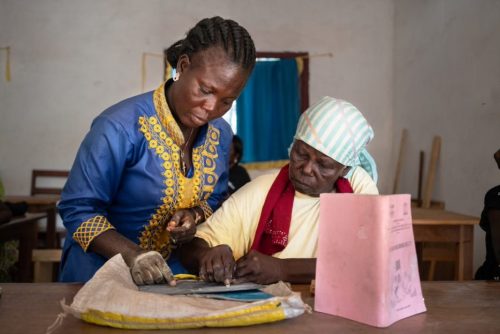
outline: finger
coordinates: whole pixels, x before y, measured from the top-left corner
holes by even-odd
[[[195,236],[196,231],[196,227],[193,227],[192,229],[185,231],[181,233],[177,236],[177,243],[182,244],[182,243],[186,243],[192,240]]]
[[[162,271],[156,266],[155,266],[151,269],[151,273],[155,284],[158,284],[164,282],[164,277]]]
[[[200,262],[199,268],[199,272],[198,275],[201,280],[206,281],[207,281],[208,275],[207,277],[206,266],[206,259],[202,259]]]
[[[149,269],[146,269],[146,268],[142,270],[141,273],[142,278],[145,284],[149,285],[154,284],[154,281],[153,276]]]
[[[225,267],[223,261],[222,263],[222,259],[218,259],[218,260],[214,262],[213,266],[214,278],[216,282],[224,282],[226,278]]]
[[[169,283],[169,285],[174,286],[176,285],[176,281],[173,274],[171,270],[168,266],[167,264],[163,263],[159,268],[162,274],[162,276],[165,280],[165,281]]]
[[[233,279],[234,272],[236,267],[235,268],[235,263],[234,258],[230,257],[229,257],[225,259],[224,264],[224,273],[225,271],[224,280],[224,284],[227,285],[231,284],[231,283]]]
[[[181,218],[178,212],[176,212],[171,218],[167,225],[167,230],[170,231],[172,230],[176,227],[180,225],[180,218]]]
[[[160,256],[154,256],[156,257],[152,258],[152,262],[150,266],[149,271],[150,272],[153,279],[156,284],[163,282],[164,280],[163,274],[159,268],[160,261],[164,262],[162,257]]]
[[[144,285],[144,282],[141,276],[140,272],[134,271],[131,272],[133,280],[134,281],[136,285]]]
[[[170,268],[166,263],[161,254],[157,253],[154,259],[153,260],[153,265],[156,271],[158,271],[161,277],[161,281],[165,281],[169,283],[169,284],[173,281],[175,281],[174,277]]]
[[[252,265],[251,267],[251,264],[247,262],[241,262],[243,263],[238,263],[235,270],[234,276],[238,278],[241,277],[252,274],[254,273],[254,269]]]
[[[201,280],[206,281],[206,277],[207,277],[205,268],[203,267],[201,267],[198,275]]]
[[[172,220],[168,222],[166,230],[170,232],[174,230],[178,225],[178,223],[176,221]]]
[[[213,261],[211,258],[210,260],[205,263],[205,280],[211,282],[215,281],[214,280]]]

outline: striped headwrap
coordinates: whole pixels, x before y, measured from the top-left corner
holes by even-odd
[[[354,167],[360,165],[367,171],[376,183],[378,177],[376,167],[374,160],[364,147],[373,139],[374,134],[373,129],[358,109],[348,102],[330,97],[326,96],[307,109],[300,117],[294,139],[302,141],[340,163],[346,166]]]

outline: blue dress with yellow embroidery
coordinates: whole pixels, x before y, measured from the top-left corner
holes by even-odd
[[[60,280],[66,282],[87,282],[107,259],[87,249],[91,241],[101,233],[113,228],[145,249],[158,251],[166,258],[174,273],[182,269],[172,252],[165,226],[176,209],[200,206],[207,218],[227,196],[228,164],[232,130],[223,119],[213,120],[200,129],[193,147],[192,166],[185,177],[180,168],[179,147],[185,142],[182,134],[166,103],[163,84],[157,90],[128,99],[109,108],[95,119],[78,152],[67,182],[64,188],[58,208],[68,233],[65,241],[61,263]]]

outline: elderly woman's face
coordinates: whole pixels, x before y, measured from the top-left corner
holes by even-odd
[[[203,126],[210,121],[224,115],[231,107],[233,102],[240,94],[250,73],[230,60],[223,49],[218,47],[213,47],[193,55],[190,59],[186,54],[180,57],[177,68],[180,75],[179,79],[172,87],[173,99],[172,103],[175,114],[183,125],[190,128]]]
[[[290,152],[290,160],[289,173],[290,179],[296,190],[310,196],[318,196],[322,193],[329,193],[333,191],[338,177],[345,176],[349,170],[349,167],[346,167],[300,140],[296,140]]]

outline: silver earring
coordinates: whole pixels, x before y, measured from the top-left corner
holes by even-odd
[[[173,80],[174,82],[179,80],[180,75],[179,72],[176,72],[175,77],[174,75]]]

